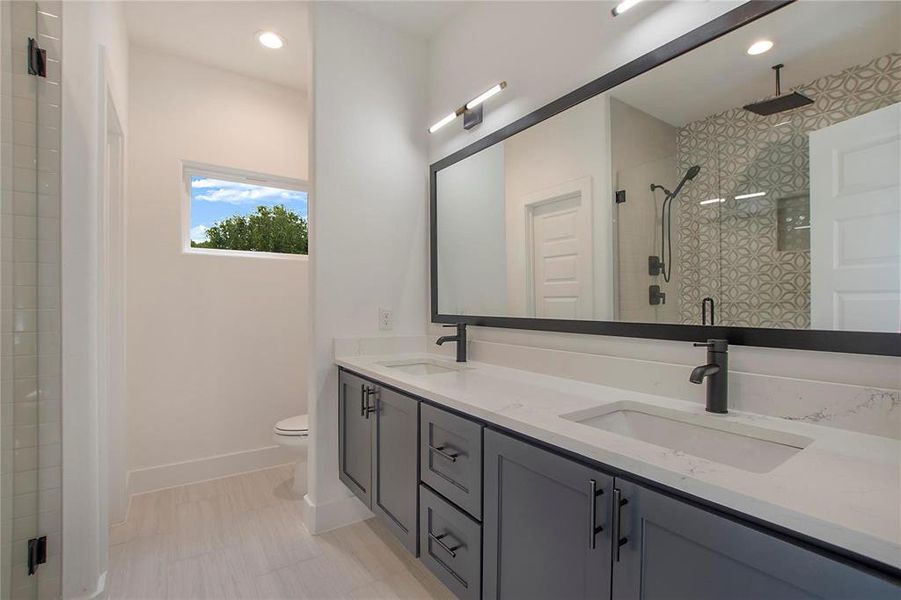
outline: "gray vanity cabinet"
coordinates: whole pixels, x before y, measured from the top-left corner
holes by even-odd
[[[372,415],[373,425],[373,437],[372,466],[373,478],[372,509],[412,554],[417,555],[417,525],[418,455],[419,401],[385,388],[379,388],[375,398],[375,411]]]
[[[633,483],[617,479],[613,500],[623,499],[613,520],[621,545],[613,545],[613,598],[617,600],[643,599],[648,600],[794,599],[809,598],[859,599],[899,598],[899,589],[893,584],[842,563],[700,508]]]
[[[557,599],[609,598],[611,553],[610,522],[613,480],[610,476],[562,456],[486,428],[484,437],[483,580],[483,597],[487,599]]]
[[[418,513],[417,506],[418,484],[418,457],[419,401],[342,370],[339,375],[339,478],[366,506],[372,510],[401,541],[410,552],[417,556],[418,540]]]
[[[372,507],[372,426],[370,418],[372,410],[372,391],[378,388],[374,384],[345,371],[339,371],[339,479],[368,507]]]

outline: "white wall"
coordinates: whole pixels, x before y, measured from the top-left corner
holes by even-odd
[[[105,49],[109,64],[111,94],[120,111],[120,120],[128,136],[128,43],[121,6],[111,2],[74,2],[65,4],[63,11],[63,50],[61,147],[62,323],[63,499],[63,597],[89,596],[96,591],[106,569],[107,545],[107,495],[105,463],[101,450],[105,445],[105,409],[98,404],[97,383],[97,295],[99,176],[100,123],[101,49]]]
[[[306,412],[306,371],[308,340],[307,258],[274,258],[182,253],[181,230],[183,192],[181,159],[305,180],[308,175],[308,113],[304,93],[133,46],[130,67],[127,323],[128,423],[130,490],[136,492],[286,462],[291,456],[272,444],[271,431],[275,421]]]
[[[505,181],[507,212],[507,250],[510,267],[507,272],[508,306],[511,316],[529,315],[527,293],[529,288],[527,271],[532,260],[527,256],[526,200],[536,193],[584,178],[591,180],[591,258],[593,281],[591,314],[597,319],[607,319],[613,314],[612,277],[613,262],[612,217],[609,148],[609,111],[606,95],[601,95],[509,138],[504,142],[506,150]]]
[[[439,293],[439,309],[440,313],[459,314],[502,315],[507,313],[507,252],[505,248],[504,144],[497,144],[438,173],[437,180],[442,192],[441,200],[438,204],[438,221],[441,225],[438,234],[438,262],[439,278],[442,283]]]
[[[613,3],[539,2],[531,3],[487,3],[468,6],[429,41],[429,106],[427,122],[434,122],[452,108],[500,80],[507,80],[508,88],[485,104],[485,121],[474,130],[465,131],[457,121],[429,137],[429,161],[435,161],[621,65],[732,9],[740,2],[647,2],[614,19],[609,12]],[[897,358],[741,347],[732,350],[731,368],[748,372],[896,389],[901,387],[901,364]],[[690,365],[704,359],[687,343],[637,339],[478,328],[471,333],[474,340],[570,350]],[[430,333],[437,336],[441,331],[432,326]]]
[[[428,172],[424,91],[426,87],[426,44],[386,28],[335,3],[313,3],[314,75],[313,79],[314,123],[313,161],[315,192],[312,217],[311,252],[313,349],[310,388],[311,440],[305,522],[313,532],[329,529],[358,519],[366,510],[337,479],[337,371],[333,362],[334,337],[378,335],[378,307],[392,308],[395,316],[394,334],[424,334],[427,317],[427,190]]]

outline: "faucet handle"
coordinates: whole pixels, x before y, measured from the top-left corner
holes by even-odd
[[[709,339],[705,342],[695,342],[693,345],[696,347],[705,347],[714,352],[728,352],[728,340],[722,339]]]

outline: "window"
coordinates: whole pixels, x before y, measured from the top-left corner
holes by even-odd
[[[190,252],[205,253],[230,253],[235,254],[262,253],[284,255],[306,255],[308,251],[308,195],[305,182],[279,177],[224,168],[192,164],[184,164],[184,179],[186,190],[185,249]]]

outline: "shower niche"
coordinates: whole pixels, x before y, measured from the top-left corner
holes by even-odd
[[[432,321],[684,339],[713,335],[711,327],[739,342],[792,347],[830,346],[816,331],[891,334],[895,337],[853,337],[852,351],[900,353],[901,321],[901,3],[749,3],[673,43],[611,73],[432,166]],[[774,41],[771,51],[751,56],[748,46],[761,39]],[[761,330],[808,332],[799,338]],[[816,32],[804,25],[817,21]]]

